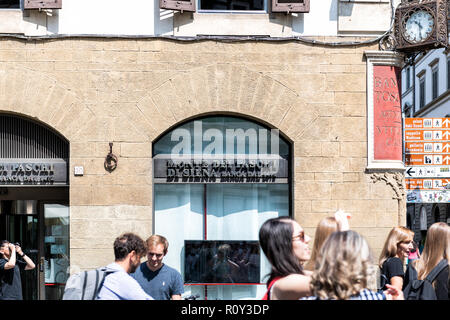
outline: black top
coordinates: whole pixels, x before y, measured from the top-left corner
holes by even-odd
[[[449,270],[449,266],[447,266],[439,273],[435,279],[432,284],[435,289],[436,296],[438,300],[450,300],[450,293],[449,289],[450,287]],[[410,269],[408,268],[405,275],[405,286],[408,284],[409,280],[409,271]]]
[[[16,265],[12,268],[7,270],[6,271],[4,267],[8,260],[4,258],[0,258],[0,300],[23,300],[21,280],[20,271],[25,269],[27,263],[20,260],[16,260]]]
[[[391,278],[397,276],[404,278],[405,275],[402,260],[397,257],[391,257],[384,262],[381,270],[381,274],[383,274],[387,277],[388,284],[391,284]],[[404,282],[403,287],[404,288],[405,287],[405,283]],[[385,289],[387,288],[382,288]]]

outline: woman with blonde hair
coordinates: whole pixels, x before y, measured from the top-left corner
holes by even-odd
[[[304,269],[306,270],[313,271],[318,254],[323,244],[330,234],[336,231],[344,231],[349,230],[349,225],[348,220],[351,216],[350,214],[340,210],[335,213],[334,217],[326,217],[321,220],[318,225],[315,233],[311,256],[310,260],[305,264]]]
[[[405,227],[399,226],[392,228],[386,240],[379,259],[380,275],[380,290],[386,290],[386,283],[395,286],[398,290],[402,290],[404,287],[404,279],[405,273],[404,268],[406,260],[407,259],[411,249],[413,249],[413,242],[414,232]]]
[[[450,239],[450,226],[442,222],[432,224],[427,232],[427,237],[423,251],[419,259],[410,264],[405,275],[405,287],[407,286],[410,280],[410,275],[415,272],[418,280],[424,280],[436,266],[442,265],[441,271],[437,275],[432,283],[438,300],[450,300],[449,283]]]
[[[376,292],[371,290],[370,284],[376,273],[375,266],[373,265],[371,252],[366,240],[355,231],[348,230],[335,232],[330,235],[322,246],[316,261],[315,270],[311,278],[311,291],[313,296],[304,299],[313,300],[323,300],[327,299],[338,300],[403,300],[403,292],[392,286],[387,285],[388,289],[384,292]]]

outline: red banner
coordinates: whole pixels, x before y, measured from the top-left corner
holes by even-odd
[[[387,66],[375,65],[373,70],[374,78],[374,85],[373,89],[374,97],[374,160],[402,160],[402,136],[401,95],[401,69],[397,67]]]

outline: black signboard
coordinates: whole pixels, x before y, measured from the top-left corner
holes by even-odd
[[[17,185],[21,186],[38,185],[68,185],[67,163],[63,160],[58,160],[50,159],[52,160],[41,159],[31,160],[27,159],[23,161],[21,160],[13,161],[9,160],[0,160],[0,185]]]

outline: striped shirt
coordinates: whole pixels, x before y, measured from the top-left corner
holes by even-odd
[[[356,295],[354,295],[348,298],[348,300],[386,300],[386,296],[382,293],[375,292],[368,289],[363,289]],[[303,300],[320,300],[318,297],[314,296],[309,296],[311,297],[307,297],[300,299]]]

